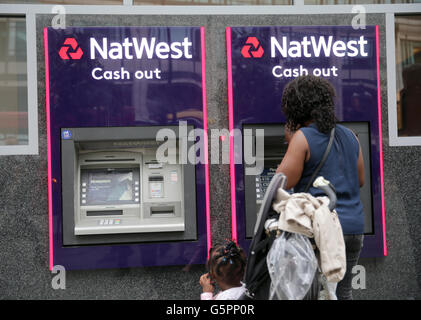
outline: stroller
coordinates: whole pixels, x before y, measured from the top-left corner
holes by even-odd
[[[278,188],[284,188],[286,184],[286,176],[281,173],[277,173],[271,180],[264,196],[257,218],[254,231],[254,235],[250,246],[244,281],[246,285],[246,292],[241,299],[248,300],[254,299],[257,300],[266,300],[271,298],[269,294],[272,283],[267,264],[267,256],[275,240],[281,232],[275,228],[271,228],[270,225],[275,225],[280,215],[272,209],[272,203]],[[327,195],[329,199],[329,209],[332,210],[336,207],[336,193],[332,185],[321,177],[315,180],[314,186],[324,191]],[[321,286],[318,275],[317,267],[314,276],[310,275],[313,280],[303,300],[317,300]],[[288,239],[292,234],[285,232],[284,236]],[[316,248],[313,241],[313,249]]]

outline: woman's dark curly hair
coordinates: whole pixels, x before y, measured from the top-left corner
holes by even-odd
[[[319,131],[323,133],[329,133],[331,129],[335,126],[336,121],[334,101],[335,91],[332,85],[324,78],[308,75],[299,77],[288,83],[284,89],[282,97],[282,109],[286,117],[287,121],[286,125],[290,131],[295,131],[304,126],[307,121],[314,121]]]
[[[244,252],[234,241],[228,241],[223,244],[219,244],[211,248],[209,254],[209,259],[207,264],[208,270],[215,274],[215,275],[225,283],[231,285],[237,285],[242,279],[245,271],[246,263],[246,257]]]

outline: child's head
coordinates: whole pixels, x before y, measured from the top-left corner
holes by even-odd
[[[223,284],[227,286],[239,286],[244,275],[246,263],[246,259],[244,251],[232,241],[226,243],[217,245],[211,248],[208,263],[208,268],[211,276],[219,285]]]

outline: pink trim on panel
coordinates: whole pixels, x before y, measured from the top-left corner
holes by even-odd
[[[386,231],[385,218],[385,211],[384,188],[384,182],[383,161],[382,132],[381,109],[381,92],[380,69],[379,46],[379,27],[380,26],[376,25],[376,37],[377,71],[377,78],[378,110],[379,132],[379,142],[380,164],[380,180],[381,188],[382,222],[383,242],[384,256],[387,256]]]
[[[227,26],[226,31],[227,60],[227,70],[228,92],[228,103],[229,125],[229,130],[230,134],[229,138],[230,146],[230,171],[231,193],[231,209],[232,231],[232,240],[237,243],[237,218],[236,213],[235,174],[235,165],[234,142],[234,127],[233,104],[233,94],[232,71],[232,59],[231,36],[231,28]]]
[[[205,182],[206,204],[206,222],[207,244],[207,254],[209,259],[209,251],[211,247],[211,236],[210,213],[210,208],[209,175],[208,150],[208,138],[207,115],[207,109],[206,86],[206,67],[205,60],[206,62],[205,51],[205,31],[202,25],[200,29],[201,35],[201,52],[202,74],[202,88],[203,120],[204,137],[205,169]]]
[[[46,109],[47,131],[47,151],[48,173],[48,206],[49,236],[49,269],[52,270],[54,265],[53,260],[53,229],[52,206],[52,179],[51,156],[51,139],[50,106],[50,97],[49,74],[49,64],[48,41],[48,32],[47,28],[44,28],[44,39],[45,61],[45,74],[46,96]]]

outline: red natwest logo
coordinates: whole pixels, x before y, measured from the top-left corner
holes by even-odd
[[[74,38],[66,38],[66,39],[63,45],[59,51],[59,54],[62,59],[66,60],[70,59],[74,60],[78,60],[82,57],[83,53],[82,49],[80,47],[77,42]]]
[[[264,52],[264,51],[257,38],[255,37],[248,37],[245,44],[242,49],[241,52],[244,58],[252,58],[250,57],[257,58],[261,58]]]

